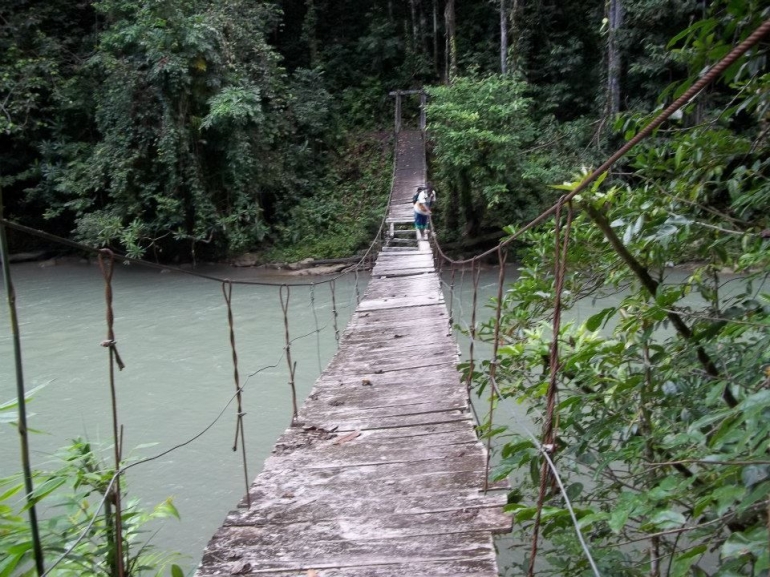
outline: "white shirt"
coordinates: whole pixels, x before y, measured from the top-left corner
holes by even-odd
[[[416,202],[414,205],[414,211],[420,214],[427,215],[431,214],[428,208],[429,197],[426,190],[422,190],[419,194]]]

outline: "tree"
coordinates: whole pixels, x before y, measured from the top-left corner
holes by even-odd
[[[610,119],[614,119],[620,110],[621,92],[620,82],[621,70],[621,58],[618,43],[618,33],[622,26],[623,18],[623,9],[622,0],[608,0],[607,15],[608,36],[607,51],[607,67],[608,71],[607,78],[607,112]]]
[[[458,74],[458,62],[457,45],[455,25],[455,5],[454,0],[446,0],[444,15],[445,17],[446,53],[445,79],[446,83],[450,84]]]

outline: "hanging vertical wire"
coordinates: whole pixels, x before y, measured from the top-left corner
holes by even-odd
[[[290,286],[283,284],[279,290],[279,296],[283,313],[285,332],[285,346],[286,356],[289,372],[289,385],[291,390],[292,404],[292,425],[296,424],[298,416],[298,412],[297,397],[295,383],[295,377],[296,363],[292,362],[291,351],[291,345],[288,314],[290,297]]]
[[[314,319],[314,323],[316,339],[316,349],[319,374],[323,372],[321,356],[321,345],[319,324],[315,302],[315,283],[312,283],[310,287],[310,295],[311,307]]]
[[[339,343],[340,335],[338,325],[338,313],[336,303],[336,283],[334,279],[329,282],[332,302],[333,324],[334,329],[335,333],[335,338],[338,344]]]
[[[559,347],[558,343],[561,321],[562,301],[561,297],[566,273],[566,260],[573,215],[573,207],[571,201],[568,205],[568,213],[562,242],[561,237],[561,213],[565,199],[563,196],[559,201],[555,213],[555,221],[554,280],[555,286],[553,332],[549,361],[549,383],[546,402],[546,413],[544,418],[542,447],[548,457],[555,456],[556,448],[556,428],[554,422],[554,416],[557,392],[557,378],[559,367]],[[551,479],[551,472],[547,457],[541,467],[539,492],[536,513],[533,529],[533,538],[529,562],[528,577],[534,577],[535,564],[538,550],[539,531],[542,517],[542,511],[548,486]]]
[[[453,263],[451,264],[450,285],[450,290],[449,319],[449,324],[450,330],[452,329],[454,320],[453,314],[454,300],[455,274],[456,272],[455,264]]]
[[[118,407],[115,380],[115,364],[122,371],[125,366],[117,350],[114,329],[114,321],[112,280],[114,269],[114,253],[108,249],[101,249],[98,254],[98,263],[105,282],[106,319],[107,327],[107,339],[101,342],[101,346],[109,349],[109,382],[111,401],[115,470],[116,477],[113,490],[112,501],[115,507],[114,520],[115,555],[114,560],[117,577],[123,577],[125,573],[125,566],[123,554],[123,541],[121,491],[120,477],[122,456],[121,440],[119,432]]]
[[[476,319],[478,295],[478,287],[480,271],[480,264],[475,258],[471,264],[471,272],[473,283],[471,323],[469,329],[470,340],[469,351],[469,368],[466,381],[466,391],[469,402],[471,402],[471,387],[474,369],[475,369],[474,352],[476,333]]]
[[[461,320],[465,313],[463,305],[462,306],[464,292],[465,288],[465,265],[463,264],[460,269],[460,273],[459,294],[457,302],[460,308],[460,316]]]
[[[4,226],[0,223],[0,256],[2,264],[4,283],[10,316],[10,320],[13,342],[16,380],[18,416],[17,428],[19,435],[24,482],[28,514],[32,540],[36,571],[38,576],[44,575],[44,557],[40,538],[37,512],[33,499],[34,484],[32,477],[26,407],[26,395],[24,381],[20,333],[16,305],[16,297],[10,270],[8,245]],[[0,194],[0,219],[3,215],[2,198]]]
[[[489,430],[487,438],[487,447],[484,488],[485,493],[488,489],[490,466],[492,447],[491,448],[492,439],[494,408],[498,389],[496,380],[498,363],[498,352],[500,341],[500,331],[503,295],[505,280],[505,266],[507,258],[507,251],[502,246],[498,246],[498,252],[499,274],[497,288],[497,296],[492,356],[489,371],[490,389],[489,393],[490,397],[489,414]]]
[[[356,306],[360,305],[360,298],[359,277],[360,263],[356,264],[354,279],[355,277],[355,288]]]
[[[232,283],[229,279],[222,282],[222,290],[226,304],[229,329],[229,333],[232,355],[234,371],[234,382],[236,391],[237,411],[237,415],[235,436],[232,450],[235,452],[238,448],[238,440],[240,436],[242,463],[243,467],[246,495],[247,507],[251,507],[250,489],[245,442],[245,436],[243,418],[246,414],[243,410],[242,395],[242,389],[239,378],[237,350],[235,341],[234,324],[232,309]]]

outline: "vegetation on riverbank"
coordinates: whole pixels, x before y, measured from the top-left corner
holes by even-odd
[[[75,439],[52,456],[50,469],[32,471],[35,490],[26,498],[22,475],[0,479],[0,577],[23,577],[37,575],[34,560],[32,531],[28,516],[28,509],[34,505],[37,512],[39,537],[46,570],[57,577],[114,576],[118,574],[116,556],[118,551],[115,527],[115,509],[116,495],[114,469],[104,464],[105,455],[103,450],[82,439]],[[148,575],[180,577],[184,572],[174,562],[178,555],[156,550],[151,541],[147,525],[154,521],[180,517],[170,498],[147,511],[137,500],[126,497],[125,482],[121,492],[121,538],[125,575]],[[16,424],[18,403],[14,401],[0,403],[0,425]]]

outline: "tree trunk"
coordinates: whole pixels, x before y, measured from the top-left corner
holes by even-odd
[[[430,52],[426,11],[421,0],[420,0],[419,9],[419,15],[421,48],[421,52],[425,57],[426,59],[429,58]]]
[[[434,70],[437,77],[440,73],[439,57],[438,38],[438,0],[433,0],[433,52]]]
[[[412,45],[413,53],[417,53],[419,49],[419,29],[417,9],[417,0],[410,0],[411,19],[412,27]]]
[[[609,28],[608,47],[608,116],[611,121],[620,111],[620,103],[621,99],[620,88],[621,59],[618,47],[618,42],[617,38],[618,32],[622,25],[623,15],[622,0],[608,0],[608,24]]]
[[[309,55],[309,68],[314,69],[318,64],[318,53],[317,28],[317,14],[314,0],[305,0],[306,12],[302,27],[302,35],[308,47]]]
[[[500,0],[500,7],[499,11],[500,21],[500,54],[501,74],[506,76],[508,67],[507,65],[508,51],[508,34],[506,6],[506,0]]]
[[[509,61],[511,73],[516,72],[518,66],[519,53],[518,55],[519,45],[518,39],[519,37],[519,25],[518,18],[519,0],[513,0],[513,1],[510,13],[510,52],[511,56]]]
[[[457,59],[457,52],[455,32],[455,0],[447,0],[445,7],[446,41],[446,80],[447,84],[451,84],[452,80],[456,77],[458,72]]]

